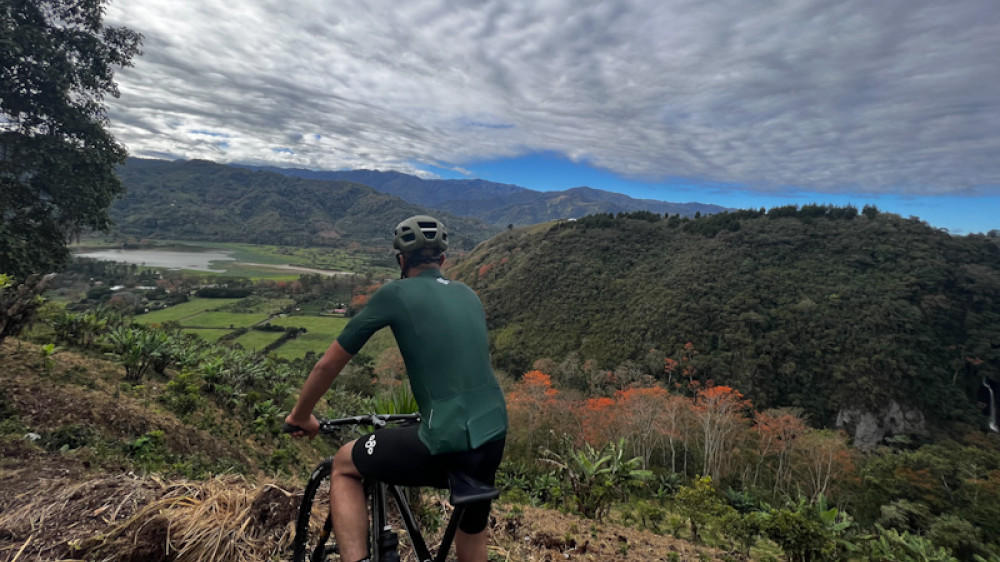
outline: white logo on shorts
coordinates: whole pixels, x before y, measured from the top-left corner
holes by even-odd
[[[371,435],[366,442],[364,446],[367,452],[367,454],[372,455],[374,449],[376,445],[376,440],[374,435]]]

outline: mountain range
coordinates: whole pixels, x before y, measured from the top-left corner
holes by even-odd
[[[425,208],[361,184],[344,181],[311,180],[203,161],[168,161],[131,158],[117,171],[127,190],[126,195],[113,203],[109,211],[117,234],[137,238],[237,242],[284,245],[350,247],[363,250],[384,251],[394,225],[408,216],[430,212]],[[471,250],[475,245],[497,233],[500,229],[473,218],[440,212],[440,216],[453,230],[452,245],[459,250]]]
[[[201,160],[171,161],[130,158],[118,171],[128,191],[124,197],[114,202],[109,212],[119,234],[139,238],[225,241],[267,244],[345,246],[351,244],[377,247],[389,239],[392,224],[412,214],[434,214],[451,227],[455,249],[468,250],[505,228],[598,213],[618,213],[642,210],[662,214],[688,217],[725,211],[724,207],[694,203],[674,203],[634,198],[585,186],[557,192],[538,192],[514,185],[477,180],[427,180],[400,173],[362,170],[328,172],[226,165]]]
[[[591,214],[631,212],[643,210],[665,215],[678,215],[688,217],[725,211],[725,207],[694,202],[676,203],[647,199],[636,199],[625,195],[584,186],[558,191],[541,192],[510,184],[497,183],[479,179],[459,180],[424,179],[401,173],[369,170],[321,171],[267,167],[253,167],[252,169],[273,172],[292,177],[331,181],[347,181],[369,186],[381,192],[397,196],[412,203],[432,209],[439,209],[462,216],[473,217],[496,226],[523,226],[557,219],[576,218]]]

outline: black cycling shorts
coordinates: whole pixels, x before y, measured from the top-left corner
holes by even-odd
[[[419,425],[415,424],[410,426],[386,428],[358,439],[352,451],[352,459],[361,475],[391,484],[412,487],[433,487],[443,489],[448,489],[447,473],[452,470],[463,472],[479,481],[493,485],[495,481],[495,474],[501,460],[505,443],[503,438],[491,441],[472,451],[432,455],[418,435]],[[474,535],[484,530],[488,522],[491,501],[470,504],[460,524],[460,530]]]

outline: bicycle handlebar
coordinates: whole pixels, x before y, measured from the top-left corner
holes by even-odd
[[[413,414],[370,414],[353,416],[335,419],[319,419],[319,434],[330,434],[335,432],[337,427],[342,426],[353,426],[368,425],[377,428],[381,428],[391,423],[420,422],[420,414],[415,413]],[[286,433],[292,433],[298,431],[303,431],[301,427],[296,426],[284,423],[282,431]]]

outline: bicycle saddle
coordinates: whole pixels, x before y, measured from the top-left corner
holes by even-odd
[[[473,478],[464,472],[450,471],[448,475],[449,483],[451,494],[449,502],[454,506],[494,499],[498,497],[500,493],[497,489],[490,485],[479,481]]]

